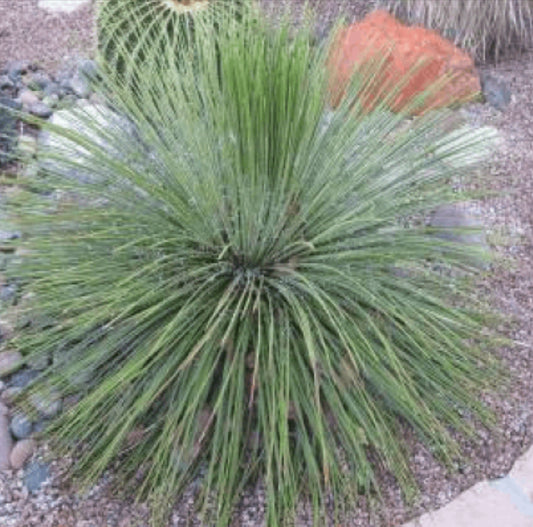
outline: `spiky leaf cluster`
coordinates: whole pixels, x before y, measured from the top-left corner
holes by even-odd
[[[359,492],[379,489],[377,473],[388,469],[406,490],[412,485],[401,429],[408,426],[437,454],[448,460],[456,451],[448,429],[471,430],[463,415],[485,415],[478,394],[491,384],[490,355],[485,345],[485,326],[464,276],[474,269],[473,249],[434,235],[424,219],[439,204],[462,199],[449,182],[463,176],[487,144],[487,133],[466,128],[445,133],[439,113],[410,121],[381,107],[369,114],[362,110],[357,94],[372,82],[369,70],[355,77],[353,88],[336,112],[327,110],[326,48],[311,47],[308,29],[294,31],[286,21],[273,28],[253,10],[240,19],[220,13],[216,34],[209,24],[197,24],[192,34],[195,61],[176,63],[172,39],[144,47],[145,60],[132,63],[139,83],[134,94],[129,84],[106,72],[100,89],[108,104],[77,109],[75,130],[42,123],[55,140],[41,153],[43,188],[39,194],[28,193],[10,209],[24,231],[24,257],[14,271],[26,288],[30,322],[15,343],[26,356],[54,358],[36,387],[74,395],[78,401],[57,420],[50,432],[60,446],[76,452],[78,474],[89,483],[111,467],[162,512],[194,478],[200,478],[199,500],[206,524],[227,526],[242,487],[258,478],[265,486],[267,525],[289,524],[299,497],[310,496],[317,525],[324,525],[320,513],[332,493],[340,507]]]

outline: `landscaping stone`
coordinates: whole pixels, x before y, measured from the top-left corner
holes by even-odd
[[[41,392],[30,395],[30,400],[35,409],[39,412],[42,417],[47,418],[52,418],[58,415],[62,409],[62,402],[58,393],[54,392]]]
[[[43,93],[44,97],[55,95],[59,96],[61,92],[61,88],[59,84],[56,82],[52,81],[44,88]]]
[[[82,107],[77,107],[73,109],[67,109],[56,111],[51,118],[50,122],[67,130],[75,131],[91,142],[101,147],[107,147],[106,141],[97,130],[112,127],[120,129],[126,134],[132,134],[131,125],[124,119],[104,105],[96,105],[87,103]],[[83,183],[89,183],[94,181],[96,177],[89,167],[85,168],[82,162],[84,158],[91,158],[88,152],[82,147],[63,137],[51,134],[47,131],[42,131],[39,136],[39,144],[41,155],[40,164],[41,168],[61,174],[65,177],[75,179]],[[67,155],[74,161],[80,161],[79,166],[65,166],[59,161],[46,158],[46,151],[61,152]]]
[[[485,100],[493,107],[500,111],[504,111],[511,101],[511,93],[508,87],[504,82],[497,79],[493,76],[484,72],[481,76],[481,86]]]
[[[54,13],[71,13],[89,4],[91,0],[39,0],[38,7],[44,10]]]
[[[12,375],[9,381],[9,387],[25,388],[38,376],[38,372],[31,369],[25,368],[20,371]]]
[[[47,428],[51,421],[50,419],[39,419],[33,426],[33,432],[34,434],[38,434],[42,432]]]
[[[25,464],[31,457],[35,450],[35,441],[31,439],[23,439],[15,444],[11,452],[10,457],[10,463],[12,468],[16,470],[22,468]]]
[[[0,230],[0,242],[12,241],[20,238],[20,232],[16,231],[10,231]]]
[[[27,89],[24,89],[19,95],[20,102],[22,103],[24,107],[29,108],[35,105],[40,103],[40,100],[36,93],[31,90]]]
[[[50,472],[49,467],[47,464],[40,462],[32,462],[26,467],[23,480],[25,485],[29,492],[33,493],[37,492],[41,488],[42,484],[48,480],[50,476]]]
[[[96,79],[98,76],[98,66],[94,60],[81,60],[78,65],[78,75],[81,77],[86,79],[90,81]]]
[[[13,403],[18,395],[22,392],[22,388],[18,387],[9,387],[2,391],[1,400],[7,404],[13,404]]]
[[[15,87],[15,83],[12,81],[8,75],[0,75],[0,90],[7,89],[11,89]]]
[[[11,432],[16,439],[23,439],[27,438],[31,435],[33,427],[32,423],[24,413],[20,412],[14,415],[11,420],[10,428]]]
[[[9,427],[8,409],[4,404],[0,403],[0,470],[5,470],[10,468],[10,455],[13,443]]]
[[[5,284],[0,287],[0,305],[13,305],[15,302],[17,292],[17,288],[15,284]]]
[[[89,97],[91,93],[91,89],[90,84],[87,78],[77,74],[70,81],[70,88],[75,95],[79,98],[85,99]]]
[[[11,61],[7,64],[6,69],[8,76],[15,82],[20,79],[20,75],[27,73],[30,69],[31,65],[28,61],[20,60],[15,61]]]
[[[389,105],[393,111],[400,111],[418,95],[424,92],[446,76],[450,76],[451,80],[432,94],[419,106],[410,111],[419,114],[435,108],[448,106],[459,101],[471,100],[480,94],[481,87],[473,60],[470,56],[434,31],[421,27],[404,25],[385,10],[375,10],[360,21],[340,30],[333,45],[329,60],[331,102],[336,107],[344,96],[355,70],[360,67],[369,66],[373,60],[383,61],[383,66],[380,71],[374,78],[362,101],[363,106],[368,112],[379,103],[378,97],[397,90]],[[398,91],[398,83],[405,83]],[[414,65],[419,65],[418,69],[413,72]]]
[[[12,157],[12,153],[15,147],[17,138],[17,133],[16,126],[17,120],[11,111],[20,109],[19,105],[11,99],[6,97],[0,97],[0,166],[4,163],[8,162]]]
[[[483,224],[480,218],[473,215],[464,204],[452,204],[450,205],[444,205],[436,209],[433,213],[430,220],[430,226],[434,228],[438,237],[454,242],[461,243],[467,245],[477,245],[488,249],[486,235],[483,229]]]
[[[57,93],[53,93],[49,95],[45,95],[42,102],[46,105],[51,108],[55,108],[57,105],[59,101],[59,96]]]
[[[44,118],[48,118],[53,114],[53,110],[41,101],[40,101],[36,103],[29,106],[29,112],[37,117]]]
[[[50,362],[50,356],[45,353],[39,353],[37,354],[33,354],[29,357],[25,357],[25,361],[28,366],[33,370],[40,371],[45,370],[49,366]]]
[[[28,86],[29,88],[35,91],[42,91],[52,82],[49,76],[43,72],[39,71],[32,74]]]
[[[0,353],[0,377],[7,375],[15,371],[20,368],[23,362],[22,355],[17,351],[5,351]]]

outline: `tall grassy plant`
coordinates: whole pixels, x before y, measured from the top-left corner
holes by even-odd
[[[519,50],[532,44],[533,28],[533,1],[527,0],[378,0],[378,3],[385,4],[397,15],[413,23],[421,24],[427,27],[438,30],[457,45],[471,52],[476,59],[482,62],[489,60],[497,60],[508,53]]]
[[[331,495],[336,496],[337,513],[360,492],[379,489],[378,471],[390,470],[405,490],[413,488],[401,428],[408,425],[441,459],[450,460],[457,451],[449,427],[468,433],[472,423],[463,419],[464,413],[487,417],[478,395],[493,382],[484,322],[464,275],[473,270],[472,249],[433,235],[423,219],[436,205],[461,198],[447,182],[465,172],[487,145],[487,134],[463,129],[444,133],[438,115],[428,115],[405,127],[404,118],[379,108],[370,114],[363,113],[357,95],[371,79],[356,75],[351,94],[334,114],[327,111],[326,49],[311,47],[308,29],[293,32],[288,21],[273,29],[252,10],[239,21],[221,12],[216,35],[206,26],[195,26],[195,63],[177,65],[171,44],[162,58],[159,48],[139,64],[137,93],[105,71],[102,89],[115,113],[103,106],[77,110],[78,131],[42,123],[57,141],[40,155],[46,169],[43,186],[53,192],[29,193],[10,208],[24,230],[25,257],[15,271],[31,296],[27,316],[47,322],[28,326],[14,342],[24,354],[34,358],[53,355],[53,363],[32,390],[45,389],[82,397],[56,421],[49,431],[58,447],[76,452],[77,474],[89,484],[110,466],[160,513],[197,477],[200,484],[198,498],[206,525],[230,526],[233,507],[245,485],[259,479],[266,490],[266,521],[269,526],[290,524],[299,497],[310,497],[316,525],[324,525],[323,509]],[[443,265],[461,273],[440,274]]]

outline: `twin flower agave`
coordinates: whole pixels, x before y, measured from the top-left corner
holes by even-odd
[[[176,50],[176,38],[163,21],[171,9],[180,15],[180,4],[166,1],[167,11],[157,9],[158,2],[135,2],[147,7],[121,12],[123,22],[101,17],[102,35],[114,34],[110,27],[130,27],[143,38],[130,50],[119,33],[101,48],[136,52],[143,60],[121,59],[129,75],[117,75],[116,63],[103,62],[100,92],[107,105],[80,108],[73,114],[74,130],[41,123],[55,138],[55,147],[41,150],[41,184],[51,192],[32,193],[10,210],[21,224],[26,255],[13,270],[28,292],[28,320],[46,320],[47,324],[32,323],[13,340],[25,356],[55,358],[31,390],[50,388],[75,401],[47,430],[59,450],[76,451],[77,475],[90,484],[112,465],[117,483],[151,501],[156,520],[163,526],[168,509],[184,488],[199,477],[198,502],[206,525],[228,526],[243,487],[258,480],[266,492],[265,519],[267,526],[290,524],[299,499],[309,497],[316,525],[324,525],[325,504],[334,496],[338,521],[358,493],[379,490],[379,472],[390,471],[405,491],[413,488],[402,431],[407,426],[445,462],[457,453],[449,428],[468,433],[473,425],[462,417],[469,412],[488,419],[478,395],[494,381],[483,315],[466,277],[475,267],[472,249],[433,234],[423,220],[438,205],[461,199],[449,180],[467,176],[475,156],[486,150],[489,133],[465,128],[445,133],[438,111],[410,122],[380,106],[370,113],[361,112],[357,94],[369,80],[369,72],[356,77],[352,89],[334,113],[327,110],[326,45],[314,47],[308,29],[266,22],[255,7],[243,4],[237,17],[231,9],[210,7],[185,35],[189,51]],[[442,276],[442,267],[461,271]]]

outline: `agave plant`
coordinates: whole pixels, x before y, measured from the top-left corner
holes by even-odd
[[[394,13],[411,22],[422,24],[430,28],[439,30],[458,45],[469,51],[480,61],[491,59],[497,60],[503,55],[532,44],[533,26],[533,1],[527,0],[378,0],[378,3],[387,4]]]
[[[458,452],[449,428],[468,433],[473,425],[463,415],[487,416],[478,396],[494,379],[482,313],[464,275],[474,270],[473,249],[434,235],[423,221],[436,205],[464,198],[448,184],[451,177],[467,176],[473,157],[487,147],[487,133],[466,129],[444,132],[438,113],[411,122],[380,107],[365,114],[358,99],[371,73],[356,76],[350,92],[335,113],[327,111],[326,48],[311,46],[308,29],[291,30],[287,21],[273,28],[252,9],[239,20],[221,12],[217,33],[199,23],[195,28],[196,64],[177,65],[172,42],[162,48],[146,45],[144,62],[132,62],[139,83],[135,94],[114,75],[105,76],[101,89],[109,106],[78,109],[75,130],[42,123],[55,140],[41,152],[45,188],[62,190],[31,195],[10,207],[24,234],[25,257],[14,271],[30,293],[28,316],[49,322],[28,327],[13,341],[26,357],[54,359],[32,390],[44,389],[77,399],[48,429],[58,448],[76,452],[77,474],[89,484],[110,467],[161,513],[195,477],[200,479],[199,502],[207,525],[228,526],[241,489],[249,482],[261,481],[266,491],[266,521],[269,526],[289,524],[300,496],[311,497],[316,525],[324,525],[321,513],[332,494],[340,508],[359,492],[379,491],[378,471],[389,470],[406,491],[413,485],[401,432],[407,425],[445,461]],[[442,265],[462,273],[441,274]]]

